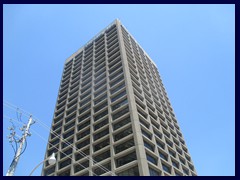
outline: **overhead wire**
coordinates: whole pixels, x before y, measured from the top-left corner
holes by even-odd
[[[34,130],[32,130],[32,131],[46,142],[53,146],[55,146],[51,143],[50,143],[44,138]],[[67,157],[74,161],[75,160],[68,155],[58,148],[54,147]],[[89,169],[88,168],[81,164],[81,163],[78,162],[76,163],[85,169]],[[88,171],[93,173],[93,175],[99,176],[91,170],[88,170]]]
[[[58,138],[74,149],[76,150],[76,147],[74,146],[66,140],[61,137],[62,136],[58,134],[49,127],[44,123],[38,119],[31,117],[37,122],[44,128],[48,131],[49,131],[53,134]],[[100,164],[92,158],[85,154],[82,150],[78,149],[77,148],[77,153],[79,153],[81,155],[86,157],[86,158],[94,163],[94,165],[100,168],[106,172],[106,173],[110,172],[113,176],[115,176],[117,175],[113,172],[108,170],[107,168]],[[28,112],[22,109],[21,110],[24,112],[25,116],[30,115],[30,113],[26,113],[28,114],[25,113]],[[14,107],[11,107],[12,109],[17,108],[19,109],[18,107],[10,103],[9,104]]]
[[[5,100],[3,100],[5,103],[6,104],[9,106],[12,106],[12,109],[17,110],[15,109],[20,109],[20,108],[19,108],[11,103]],[[32,114],[26,111],[21,108],[22,112],[27,115],[28,115],[28,116]]]
[[[15,153],[15,157],[16,156],[17,150],[17,141],[13,135],[13,137],[15,144],[15,148],[16,148],[15,150],[13,146],[13,148]],[[25,146],[23,151],[16,157],[15,158],[16,158],[24,153],[27,147],[27,138],[25,141]],[[4,117],[10,120],[12,120],[17,121],[15,119],[8,117],[4,115]],[[14,124],[12,122],[10,123]],[[19,122],[18,120],[17,122]],[[23,122],[22,124],[24,124]],[[13,126],[14,126],[15,125],[13,125]],[[15,128],[14,127],[14,129],[15,129]]]
[[[61,140],[74,149],[78,151],[76,152],[79,153],[79,154],[87,157],[88,160],[89,158],[89,160],[94,162],[94,164],[106,172],[110,172],[111,174],[115,176],[116,174],[110,171],[102,165],[100,164],[92,158],[91,158],[87,155],[81,150],[80,149],[76,149],[76,147],[74,146],[66,140],[61,137],[61,135],[59,135],[54,131],[50,129],[50,131],[51,133],[55,135]],[[41,122],[39,123],[43,123],[37,119],[35,119],[38,123]],[[42,126],[48,126],[46,125],[45,125],[44,122]],[[49,132],[49,129],[47,129],[48,130]]]
[[[34,130],[32,130],[35,134],[45,141],[49,143],[50,145],[55,146],[51,143],[50,143],[43,137]],[[89,170],[89,169],[78,162],[75,164],[77,164],[86,169],[90,172],[94,173],[92,174],[98,176],[98,175],[91,170]],[[70,159],[74,161],[74,159],[69,156],[61,150],[58,148],[56,148],[57,150],[66,156]],[[18,123],[24,124],[14,119],[11,119],[17,122]]]
[[[16,151],[12,143],[11,142],[11,146],[13,150],[15,155],[16,155]]]
[[[16,113],[17,119],[20,121],[22,121],[21,116],[23,115],[21,114],[23,113],[19,112],[19,108],[17,108]]]
[[[54,131],[48,126],[43,122],[40,120],[36,118],[32,117],[37,122],[48,131],[49,131],[61,140],[74,149],[76,149],[76,147],[74,146],[66,140],[61,137],[62,136],[58,134]],[[107,168],[100,164],[92,158],[87,155],[81,150],[78,149],[77,153],[81,154],[79,155],[87,156],[87,157],[90,161],[94,162],[95,165],[100,168],[106,172],[111,172],[112,175],[116,176],[116,174],[108,170]],[[30,115],[32,115],[26,111],[22,109],[21,108],[22,112],[24,112],[25,116]],[[10,106],[14,106],[11,108],[16,108],[20,109],[18,107],[12,104],[8,102],[8,104],[10,104]]]
[[[76,149],[76,147],[74,146],[66,140],[61,137],[62,136],[58,134],[54,131],[48,126],[45,123],[38,119],[33,117],[33,119],[37,122],[43,127],[49,131],[53,134],[55,135],[61,140],[74,149]],[[95,163],[93,164],[95,165],[103,170],[107,173],[109,172],[113,175],[115,176],[117,175],[113,172],[108,170],[107,168],[100,164],[92,158],[87,155],[82,151],[79,149],[77,149],[77,153],[78,153],[83,156],[84,156],[89,160]],[[9,104],[5,106],[7,106],[12,109],[18,108],[19,109],[18,107],[4,100],[4,101]],[[25,116],[32,115],[26,111],[22,109],[21,110]]]

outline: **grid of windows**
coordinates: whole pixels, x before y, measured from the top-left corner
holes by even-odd
[[[176,154],[182,155],[183,151],[187,153],[187,148],[185,147],[181,132],[179,131],[179,127],[175,118],[175,116],[164,87],[158,71],[155,65],[148,56],[133,38],[121,24],[122,35],[129,69],[129,74],[130,74],[137,110],[139,115],[139,121],[144,128],[141,129],[143,135],[150,140],[154,140],[159,148],[165,153],[158,153],[160,159],[167,161],[169,156],[165,155],[169,153],[176,158]],[[150,150],[154,153],[154,146],[144,140],[144,146]],[[165,143],[172,148],[168,153],[165,148]],[[173,166],[177,166],[172,160]],[[150,129],[150,133],[147,129],[146,131],[145,128]],[[194,167],[189,166],[189,170]],[[180,148],[180,143],[181,145],[184,148]],[[182,158],[179,162],[184,161]],[[186,158],[190,155],[188,155],[183,158]],[[155,134],[153,137],[151,133]],[[187,160],[191,163],[190,159]],[[192,175],[194,172],[192,169]],[[159,171],[158,174],[162,174]],[[149,155],[146,156],[149,158]]]
[[[120,23],[117,21],[108,27],[67,60],[64,66],[60,87],[52,124],[52,129],[55,133],[50,134],[46,155],[48,158],[54,151],[58,157],[58,166],[51,166],[46,163],[43,169],[43,175],[78,175],[82,176],[97,175],[107,175],[108,173],[87,160],[82,153],[90,156],[104,167],[110,171],[113,170],[117,175],[124,176],[128,175],[135,176],[142,174],[139,168],[133,161],[137,160],[136,151],[139,147],[135,144],[142,144],[145,151],[147,159],[153,168],[149,166],[149,175],[153,176],[164,175],[165,172],[175,175],[196,175],[196,173],[172,108],[158,71],[154,63],[134,39]],[[135,126],[133,128],[133,121],[139,122],[143,142],[136,142]],[[70,165],[72,162],[71,157],[82,165],[76,164]],[[129,164],[130,168],[119,170],[117,169]],[[136,107],[137,118],[133,113],[132,106]],[[93,173],[87,171],[84,167],[92,169]],[[133,94],[130,94],[129,87],[132,87]],[[61,135],[64,140],[58,138],[57,135]],[[112,153],[117,156],[111,157]],[[163,169],[156,170],[156,167]],[[172,167],[176,168],[171,172]],[[72,147],[76,147],[76,152]],[[110,161],[108,158],[115,159]],[[133,101],[129,102],[132,97]]]

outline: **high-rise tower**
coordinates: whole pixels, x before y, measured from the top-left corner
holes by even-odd
[[[52,124],[52,132],[49,137],[45,158],[49,157],[54,151],[58,162],[54,165],[50,165],[46,162],[43,168],[42,175],[69,176],[115,175],[122,176],[127,175],[144,176],[148,175],[155,176],[162,176],[166,175],[173,176],[196,175],[196,172],[175,116],[156,66],[147,54],[128,32],[118,19],[116,20],[97,35],[84,46],[66,60],[61,81]]]

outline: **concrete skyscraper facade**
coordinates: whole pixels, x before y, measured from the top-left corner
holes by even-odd
[[[197,175],[189,153],[184,140],[158,71],[157,67],[151,59],[124,27],[117,19],[75,53],[67,59],[65,63],[52,124],[52,131],[49,137],[45,158],[49,157],[54,151],[58,162],[54,165],[50,165],[46,162],[43,167],[42,175],[59,176],[108,176],[112,175],[123,176],[129,175],[130,176],[193,176]]]

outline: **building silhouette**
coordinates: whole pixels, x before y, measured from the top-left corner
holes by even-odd
[[[49,157],[54,151],[58,162],[54,165],[50,165],[46,162],[43,167],[42,175],[59,176],[134,176],[197,176],[196,172],[192,161],[164,87],[157,68],[155,64],[147,54],[129,33],[119,20],[116,20],[107,27],[80,49],[66,60],[61,81],[52,124],[52,132],[49,137],[45,158]]]

